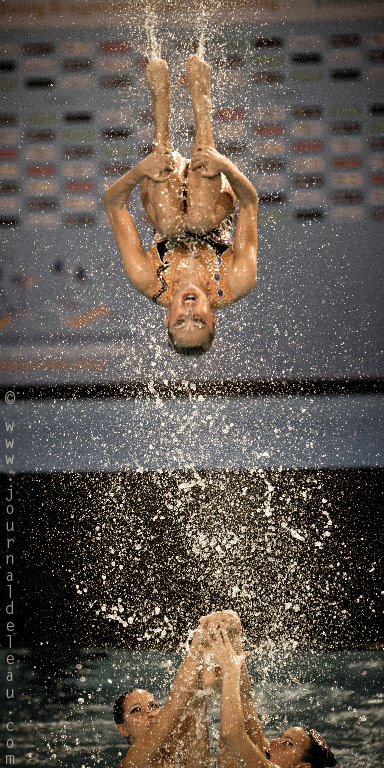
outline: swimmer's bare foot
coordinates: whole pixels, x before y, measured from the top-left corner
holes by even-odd
[[[152,59],[149,63],[146,69],[146,78],[149,89],[154,98],[168,96],[170,92],[170,84],[168,64],[164,59]]]
[[[192,100],[192,104],[197,106],[202,98],[209,99],[210,91],[210,76],[211,68],[204,60],[197,55],[190,55],[187,60],[186,66],[188,87]]]

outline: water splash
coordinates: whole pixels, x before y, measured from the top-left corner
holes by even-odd
[[[146,56],[150,59],[161,59],[161,45],[158,27],[159,22],[158,17],[153,9],[149,5],[145,9],[145,16],[144,27],[147,38]]]
[[[327,642],[340,631],[348,632],[349,579],[342,573],[346,566],[345,555],[341,556],[340,534],[333,520],[331,503],[314,474],[292,477],[278,471],[251,470],[203,471],[192,469],[143,473],[140,480],[121,475],[100,481],[99,489],[92,481],[92,495],[99,498],[94,531],[85,544],[79,540],[85,570],[76,576],[76,590],[80,601],[88,602],[87,611],[95,616],[94,625],[110,623],[112,636],[147,647],[175,647],[201,615],[213,609],[232,607],[241,615],[251,648],[271,642],[274,648],[309,647]],[[195,438],[186,423],[184,432],[187,440]],[[327,605],[327,623],[318,605]],[[183,572],[191,587],[185,590]]]
[[[206,33],[206,29],[204,25],[201,29],[199,39],[197,53],[197,55],[203,59],[205,58]]]

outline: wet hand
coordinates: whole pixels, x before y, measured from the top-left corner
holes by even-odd
[[[215,663],[219,665],[224,672],[234,668],[239,671],[245,659],[245,654],[236,652],[228,636],[226,629],[223,626],[218,629],[212,629],[207,633],[209,640],[209,644],[208,648]]]
[[[240,654],[242,650],[241,636],[242,634],[242,627],[240,619],[237,613],[230,609],[217,611],[200,618],[200,625],[207,631],[213,628],[217,628],[224,627],[235,649]]]
[[[171,150],[154,150],[139,163],[140,172],[141,178],[146,177],[157,183],[164,183],[168,178],[174,167],[174,162]]]
[[[222,155],[213,147],[198,147],[193,153],[191,159],[191,166],[192,172],[201,168],[201,176],[208,178],[212,178],[220,174],[224,169],[227,159]]]
[[[224,610],[215,611],[201,617],[199,621],[201,626],[205,629],[209,627],[215,627],[219,628],[223,625],[225,625],[226,629],[240,633],[242,631],[240,619],[237,613],[231,609],[226,609]]]

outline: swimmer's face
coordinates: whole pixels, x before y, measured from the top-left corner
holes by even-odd
[[[124,704],[124,723],[117,726],[120,733],[132,743],[137,737],[150,729],[159,713],[159,706],[152,694],[147,691],[140,689],[136,689],[126,697]]]
[[[282,735],[277,738],[270,741],[269,756],[272,763],[276,764],[281,768],[311,768],[310,764],[303,757],[310,746],[311,741],[310,738],[303,728],[299,727],[291,727],[285,731]]]
[[[216,324],[216,316],[210,305],[209,300],[206,293],[197,286],[191,286],[178,291],[174,294],[171,305],[166,315],[165,322],[166,327],[170,331],[177,345],[181,347],[191,347],[204,345],[213,332]]]

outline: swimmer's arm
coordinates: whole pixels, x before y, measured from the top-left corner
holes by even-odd
[[[207,700],[202,690],[199,690],[197,695],[193,696],[188,704],[186,716],[184,720],[180,725],[179,740],[181,744],[181,749],[179,763],[180,768],[208,768],[210,761],[209,734],[207,720]]]
[[[167,153],[156,155],[151,153],[110,186],[104,196],[104,203],[122,259],[125,271],[130,281],[137,290],[146,293],[151,289],[155,275],[155,270],[151,259],[145,251],[138,231],[132,217],[126,208],[126,204],[133,190],[143,178],[150,178],[161,183],[166,180],[163,176],[171,162]],[[158,178],[161,173],[162,178]]]
[[[253,186],[244,176],[241,184],[244,188],[244,193],[241,197],[237,192],[240,202],[240,209],[238,213],[234,237],[232,270],[228,274],[230,288],[234,299],[242,298],[251,291],[256,281],[257,271],[258,233],[257,227],[258,197]]]
[[[251,291],[256,280],[257,270],[257,256],[258,238],[257,227],[258,195],[253,185],[229,159],[217,152],[215,148],[209,147],[196,150],[193,154],[191,161],[192,170],[201,169],[200,173],[204,177],[211,178],[221,172],[225,175],[240,203],[240,209],[238,214],[234,240],[232,263],[228,271],[229,286],[234,300],[240,299]]]
[[[250,738],[246,731],[242,706],[240,688],[240,680],[241,672],[238,666],[233,664],[223,669],[221,716],[221,741],[226,748],[244,768],[278,768],[269,761],[263,752]]]
[[[116,241],[118,247],[122,258],[123,266],[128,278],[134,287],[141,292],[146,293],[150,290],[154,280],[155,272],[149,256],[145,252],[140,236],[133,219],[129,212],[125,209],[113,206],[109,206],[106,202],[106,208]]]
[[[269,749],[269,741],[265,735],[254,704],[250,677],[245,659],[241,667],[240,680],[240,694],[246,732],[255,745],[259,747],[262,752],[265,749]],[[238,655],[243,655],[242,630],[241,622],[237,614],[230,609],[221,613],[228,626],[228,635],[235,650]]]
[[[221,171],[227,178],[231,186],[239,201],[241,207],[255,207],[257,212],[258,200],[258,195],[255,188],[249,179],[238,169],[236,165],[227,158],[223,156],[220,156],[224,159],[221,165]]]
[[[269,748],[269,742],[264,732],[255,707],[252,694],[250,678],[245,661],[241,669],[240,687],[241,699],[246,731],[252,742],[262,751]]]
[[[160,748],[164,746],[172,730],[176,725],[191,695],[197,684],[200,659],[201,653],[202,633],[195,632],[190,648],[179,668],[171,687],[170,695],[158,715],[151,728],[149,742],[147,734],[144,738],[137,738],[130,747],[126,755],[120,763],[119,768],[147,768],[149,762]]]

